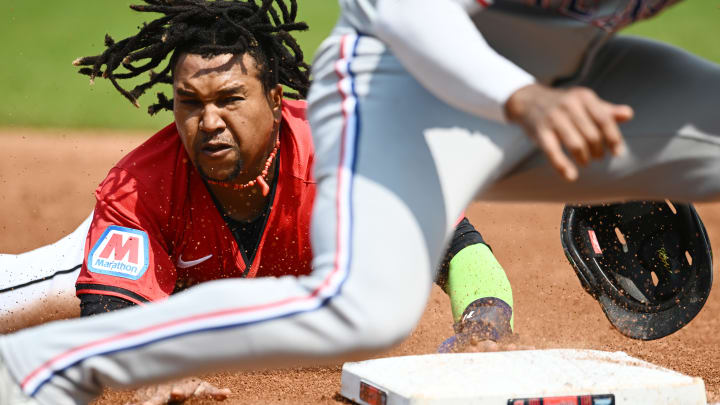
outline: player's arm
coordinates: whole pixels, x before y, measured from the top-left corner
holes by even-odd
[[[80,294],[79,297],[80,300],[81,316],[87,316],[109,312],[133,306],[136,305],[132,302],[118,297],[106,295],[94,294]]]
[[[436,96],[457,109],[499,122],[512,122],[522,127],[527,135],[536,142],[559,173],[569,180],[575,180],[578,176],[577,168],[565,154],[564,147],[578,164],[585,165],[592,159],[602,158],[607,148],[617,155],[623,151],[622,137],[617,124],[632,119],[632,110],[629,106],[611,104],[601,99],[590,89],[581,87],[566,89],[557,89],[538,84],[531,75],[492,49],[471,21],[469,14],[472,2],[468,0],[378,0],[377,12],[373,27],[376,35],[387,44],[406,69],[426,88]],[[480,5],[489,2],[473,0]]]
[[[451,351],[463,343],[461,340],[473,335],[481,340],[486,339],[497,341],[512,334],[513,324],[513,300],[511,287],[504,270],[481,235],[467,219],[463,218],[458,224],[438,274],[437,282],[450,297],[456,335],[445,341],[439,351]]]
[[[84,263],[76,285],[76,292],[81,301],[81,315],[86,316],[108,312],[165,298],[173,292],[176,274],[175,267],[170,258],[159,224],[166,223],[156,207],[137,196],[147,195],[145,187],[123,170],[114,168],[96,191],[97,204],[86,242]],[[209,383],[196,378],[187,378],[176,381],[150,386],[137,391],[133,400],[136,404],[162,404],[194,398],[225,399],[230,393],[229,389],[218,388]]]
[[[173,292],[176,272],[166,248],[160,228],[163,218],[155,206],[137,197],[146,194],[142,185],[132,176],[123,170],[115,167],[96,191],[97,204],[85,245],[85,258],[76,285],[76,293],[81,300],[81,311],[84,316],[122,308],[135,304],[142,304],[168,297]]]

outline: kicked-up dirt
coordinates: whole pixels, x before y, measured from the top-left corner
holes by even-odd
[[[468,208],[468,216],[489,242],[512,283],[515,303],[515,328],[518,335],[517,345],[539,348],[583,348],[626,352],[630,355],[704,379],[710,401],[720,401],[720,301],[717,283],[704,309],[688,326],[671,336],[652,342],[635,341],[624,337],[612,328],[596,302],[584,292],[562,252],[559,239],[559,225],[562,206],[558,204],[495,204],[477,203]],[[0,253],[18,253],[53,242],[74,229],[88,215],[94,204],[93,191],[115,161],[151,134],[104,133],[63,130],[45,132],[7,129],[0,131],[0,236]],[[330,367],[217,374],[204,377],[216,385],[233,389],[227,404],[333,404],[344,403],[338,394],[340,386],[340,365]],[[386,355],[433,353],[443,340],[452,334],[449,300],[438,288],[434,288],[423,317],[414,333]],[[697,207],[704,220],[714,246],[720,246],[720,204],[701,204]],[[121,404],[132,398],[132,392],[109,390],[95,403],[99,405]],[[191,404],[211,403],[213,401],[191,400]]]

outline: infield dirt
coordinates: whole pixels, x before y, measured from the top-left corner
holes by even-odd
[[[497,204],[477,203],[468,208],[467,215],[491,245],[498,259],[506,270],[513,287],[515,304],[515,325],[519,338],[518,344],[543,348],[583,348],[626,352],[631,355],[705,380],[709,401],[720,401],[720,302],[717,279],[708,303],[695,320],[674,335],[653,342],[643,342],[627,339],[615,331],[606,320],[598,304],[584,292],[562,252],[559,239],[561,204]],[[55,241],[72,230],[88,215],[94,204],[93,191],[115,161],[151,134],[132,134],[109,132],[0,130],[0,232],[0,253],[18,253]],[[339,395],[340,365],[327,367],[246,373],[222,373],[205,377],[214,384],[232,389],[233,394],[224,404],[335,404],[343,402]],[[432,353],[442,341],[452,333],[449,303],[445,295],[435,286],[421,322],[411,336],[385,355],[398,355]],[[699,204],[698,209],[707,227],[713,246],[720,246],[720,204]],[[133,397],[131,392],[108,390],[95,404],[121,404]],[[188,404],[214,403],[210,401],[192,400]]]

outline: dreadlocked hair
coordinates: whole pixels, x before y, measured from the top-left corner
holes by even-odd
[[[181,53],[193,53],[208,58],[222,54],[250,54],[256,61],[261,81],[266,91],[279,83],[295,91],[285,95],[292,98],[305,98],[310,84],[307,64],[303,61],[303,54],[296,41],[288,32],[306,30],[308,24],[295,21],[297,14],[297,0],[141,0],[147,4],[130,6],[134,11],[159,13],[164,16],[143,25],[137,34],[117,42],[108,35],[104,36],[106,49],[101,55],[78,58],[72,63],[76,66],[83,66],[78,73],[90,76],[91,84],[98,75],[110,80],[114,87],[135,106],[139,107],[138,98],[157,83],[173,84],[172,76],[175,62]],[[158,92],[158,102],[147,109],[151,116],[162,109],[173,110],[173,100]],[[139,76],[149,71],[149,80],[127,91],[118,81]],[[173,52],[166,66],[158,72],[153,71]]]

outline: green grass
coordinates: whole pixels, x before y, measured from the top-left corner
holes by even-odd
[[[105,81],[97,80],[95,86],[89,86],[87,78],[77,74],[71,62],[75,57],[100,53],[103,48],[102,39],[106,32],[118,39],[134,33],[144,16],[128,9],[129,0],[60,0],[56,1],[0,0],[0,36],[2,40],[3,61],[0,65],[0,89],[5,99],[0,105],[0,126],[149,129],[157,128],[172,119],[168,112],[156,117],[149,117],[145,112],[145,106],[153,102],[154,90],[140,100],[143,106],[140,111],[129,104]],[[657,18],[634,25],[625,32],[655,38],[675,44],[720,63],[720,0],[687,0]],[[314,51],[333,25],[338,13],[337,1],[332,0],[299,0],[300,17],[310,24],[311,30],[297,36],[309,62]]]
[[[686,0],[668,9],[658,17],[637,23],[626,29],[624,33],[654,38],[683,48],[691,52],[720,64],[720,0]]]
[[[0,35],[3,60],[0,64],[0,87],[4,100],[0,105],[0,126],[149,129],[159,128],[172,119],[170,112],[162,113],[155,117],[148,117],[145,107],[154,101],[155,88],[139,100],[143,108],[137,109],[116,92],[110,83],[99,79],[91,87],[87,77],[76,73],[77,68],[70,64],[76,57],[102,53],[104,33],[108,33],[116,39],[134,34],[137,28],[148,16],[130,10],[127,5],[141,2],[125,0],[46,0],[40,1],[18,0],[0,0]],[[330,0],[299,0],[300,19],[307,21],[312,29],[297,36],[309,62],[314,51],[333,26],[338,14],[337,2]]]

